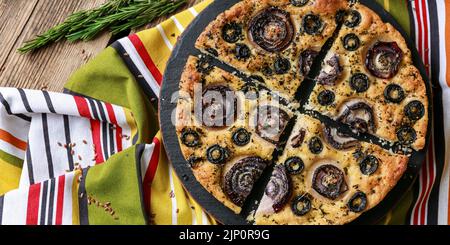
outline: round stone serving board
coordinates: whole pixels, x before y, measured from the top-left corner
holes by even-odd
[[[185,188],[191,195],[204,209],[209,214],[222,224],[238,225],[249,224],[246,219],[249,214],[248,208],[243,208],[244,212],[240,214],[235,214],[216,199],[197,182],[189,165],[188,165],[181,152],[175,127],[172,123],[172,117],[177,105],[177,101],[173,96],[179,89],[179,81],[187,60],[190,55],[197,55],[200,53],[194,46],[196,40],[210,22],[214,20],[219,14],[230,8],[240,0],[217,0],[212,3],[196,17],[180,37],[167,64],[161,90],[159,107],[159,114],[164,146],[169,159],[173,166],[177,175],[182,182]],[[401,199],[404,195],[411,187],[417,177],[423,161],[425,159],[427,146],[423,150],[412,154],[406,172],[402,178],[394,188],[379,205],[366,212],[349,224],[375,224],[381,220]],[[430,83],[425,71],[425,68],[413,43],[406,33],[390,14],[373,0],[361,0],[360,2],[373,10],[385,21],[393,25],[404,37],[412,53],[415,66],[419,69],[426,84],[427,88],[427,95],[429,99],[429,122],[428,127],[427,142],[429,141],[431,128],[432,119],[431,114],[432,110],[431,89]],[[254,188],[265,188],[263,186]]]

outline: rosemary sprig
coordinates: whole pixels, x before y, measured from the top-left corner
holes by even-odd
[[[109,27],[114,35],[122,31],[142,26],[150,22],[156,18],[172,13],[179,7],[184,4],[188,0],[110,0],[96,9],[82,11],[71,14],[65,21],[59,24],[32,40],[26,42],[18,51],[22,53],[30,52],[52,43],[57,42],[65,38],[72,42],[81,40],[86,41],[93,39],[98,34]]]
[[[157,3],[152,7],[145,7],[144,3],[142,7],[144,11],[133,19],[129,19],[126,23],[119,23],[111,27],[112,34],[116,34],[127,30],[146,25],[156,18],[167,15],[174,12],[178,8],[182,5],[186,3],[186,0],[179,0],[171,2],[171,4],[165,3],[171,1],[164,1]]]
[[[82,41],[90,40],[107,27],[111,28],[113,34],[116,34],[122,31],[142,26],[156,18],[172,12],[187,1],[185,0],[135,0],[133,3],[125,7],[119,9],[116,13],[96,19],[96,20],[86,25],[85,28],[81,29],[66,36],[69,41],[84,40]]]

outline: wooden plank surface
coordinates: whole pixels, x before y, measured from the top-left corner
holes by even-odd
[[[24,55],[18,53],[17,50],[25,41],[30,39],[36,35],[61,22],[71,13],[83,9],[93,8],[107,1],[106,0],[0,0],[0,45],[0,86],[15,87],[35,89],[46,89],[53,91],[61,92],[65,83],[72,73],[88,61],[106,47],[111,37],[109,33],[103,33],[92,41],[71,43],[64,41],[57,44],[51,45],[36,52]],[[161,18],[146,26],[146,28],[150,27],[164,20],[166,18]],[[202,0],[190,0],[188,5],[183,8],[186,8]]]

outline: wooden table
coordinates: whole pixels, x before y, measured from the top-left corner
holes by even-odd
[[[35,89],[46,89],[61,92],[65,83],[71,74],[97,54],[107,46],[112,37],[108,32],[100,35],[94,41],[70,43],[65,41],[51,45],[36,52],[24,55],[18,53],[17,49],[27,40],[61,22],[72,12],[97,6],[108,0],[0,0],[0,86],[15,87]],[[144,28],[148,28],[164,20],[162,17]],[[185,8],[202,1],[200,0],[189,0],[189,4]]]

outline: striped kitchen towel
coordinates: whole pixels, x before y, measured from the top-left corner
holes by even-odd
[[[24,187],[63,175],[66,171],[72,171],[77,167],[83,168],[104,162],[112,155],[131,146],[138,136],[134,119],[130,110],[93,99],[44,91],[39,91],[9,88],[1,88],[0,93],[0,98],[2,105],[0,112],[0,131],[2,138],[0,150],[10,158],[14,158],[15,166],[22,164],[19,187]],[[1,185],[0,192],[8,190],[8,186]]]
[[[67,95],[11,89],[0,89],[4,112],[0,116],[0,194],[13,189],[0,199],[0,223],[41,224],[137,224],[208,224],[214,222],[184,190],[165,154],[158,131],[157,102],[165,66],[178,37],[199,12],[203,10],[213,0],[206,0],[200,4],[176,15],[155,27],[119,40],[105,50],[74,74],[66,85]],[[414,187],[396,207],[391,210],[383,222],[387,224],[450,224],[449,202],[450,144],[450,61],[450,0],[376,0],[395,17],[414,41],[433,84],[434,122],[428,155]],[[85,139],[91,147],[84,150],[77,148]],[[107,105],[112,106],[116,121],[112,120]],[[84,101],[84,110],[79,107],[75,98]],[[18,221],[11,218],[15,212],[20,213]],[[30,101],[28,110],[23,95]],[[76,143],[74,155],[70,143]],[[73,159],[73,172],[69,159]],[[128,194],[124,188],[133,190]],[[127,202],[123,197],[131,198]],[[97,164],[105,160],[105,164]],[[83,160],[78,159],[79,153]]]
[[[54,178],[38,183],[11,191],[0,197],[0,225],[86,225],[114,224],[142,225],[155,223],[155,216],[148,215],[149,207],[144,197],[151,198],[144,186],[149,161],[157,148],[157,143],[144,145],[140,144],[126,149],[122,152],[111,157],[104,164],[96,165],[83,169],[79,168]],[[186,199],[185,206],[179,205],[185,214],[189,210],[191,220],[182,222],[186,224],[196,223],[203,224],[210,224],[211,222],[198,205]]]
[[[160,136],[156,135],[150,144],[137,144],[147,140],[140,140],[137,128],[147,124],[134,118],[132,111],[124,107],[86,97],[41,91],[6,88],[0,88],[0,172],[0,193],[6,194],[0,197],[0,224],[56,225],[63,224],[129,224],[168,223],[173,222],[172,213],[180,213],[176,222],[183,224],[209,224],[213,222],[203,211],[183,190],[178,180],[173,176],[169,183],[153,181],[157,171],[162,171],[162,167],[155,169],[158,162],[165,161]],[[151,208],[150,203],[152,199],[174,203],[175,210],[162,206]],[[133,96],[137,100],[145,100],[145,97]],[[122,96],[118,94],[110,98]],[[163,198],[164,193],[169,193]]]

